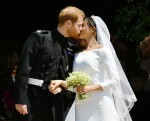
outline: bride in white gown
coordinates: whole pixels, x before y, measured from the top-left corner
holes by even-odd
[[[80,94],[81,93],[85,93],[89,96],[85,99],[79,100],[77,94],[73,104],[69,111],[65,121],[132,121],[129,112],[136,101],[136,98],[120,64],[117,57],[114,49],[110,41],[110,36],[107,27],[101,18],[97,16],[93,16],[85,19],[84,27],[81,33],[80,37],[81,41],[80,40],[80,45],[84,48],[82,52],[76,53],[73,66],[73,71],[82,71],[86,73],[92,77],[92,81],[89,85],[82,87],[77,87],[75,91]],[[60,80],[55,80],[51,82],[50,90],[54,90],[58,85],[68,88],[67,82]]]

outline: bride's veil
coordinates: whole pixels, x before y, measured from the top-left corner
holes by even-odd
[[[116,81],[118,81],[118,85],[114,87],[112,91],[114,100],[115,106],[119,115],[120,121],[131,121],[131,116],[130,118],[129,112],[133,106],[134,104],[137,100],[135,94],[134,94],[132,89],[130,85],[122,67],[117,57],[116,53],[112,44],[111,43],[110,38],[110,34],[108,29],[106,25],[102,19],[100,17],[92,15],[91,17],[95,23],[96,25],[97,37],[97,41],[104,46],[108,46],[111,51],[117,67],[118,74],[120,79]]]

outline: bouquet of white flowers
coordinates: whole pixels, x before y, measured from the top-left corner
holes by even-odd
[[[74,88],[78,86],[85,86],[91,82],[91,77],[87,74],[83,72],[79,71],[75,71],[71,73],[69,73],[69,75],[66,79],[67,83],[69,87],[73,87]],[[85,99],[87,96],[87,94],[85,93],[83,94],[79,94],[79,99]]]

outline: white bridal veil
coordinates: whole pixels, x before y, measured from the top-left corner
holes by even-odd
[[[129,111],[130,111],[134,104],[137,100],[135,94],[134,94],[132,89],[124,72],[120,63],[118,59],[115,51],[112,45],[110,40],[110,36],[109,31],[106,25],[102,19],[100,17],[96,16],[91,16],[96,25],[97,35],[97,41],[104,46],[105,46],[109,47],[113,55],[117,68],[118,73],[120,80],[118,80],[118,84],[112,91],[114,99],[115,106],[119,115],[120,119],[120,121],[131,121],[130,114],[129,116]]]

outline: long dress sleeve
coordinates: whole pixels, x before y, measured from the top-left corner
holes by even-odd
[[[105,80],[102,81],[104,82],[100,82],[100,84],[104,90],[109,89],[117,85],[117,80],[119,80],[119,76],[117,70],[113,57],[109,49],[106,50],[108,51],[104,50],[102,54],[101,52],[102,56],[103,57],[101,57],[104,68],[103,67],[105,74],[104,72],[105,76]]]

